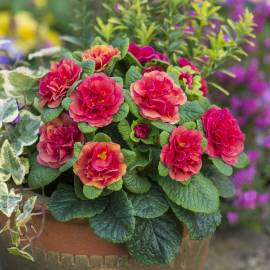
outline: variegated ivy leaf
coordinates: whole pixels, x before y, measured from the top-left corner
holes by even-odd
[[[0,129],[2,125],[2,123],[10,123],[16,119],[18,117],[19,113],[18,107],[17,104],[16,99],[5,96],[7,95],[3,92],[1,92],[0,95]]]
[[[17,154],[17,155],[21,155],[23,151],[23,147],[25,146],[29,146],[35,143],[38,138],[38,134],[40,125],[41,124],[41,120],[39,116],[36,116],[29,112],[30,111],[25,111],[25,110],[21,112],[20,116],[20,120],[10,135],[11,143],[12,148],[14,149]]]
[[[16,185],[21,185],[27,172],[27,167],[23,164],[25,164],[25,161],[22,162],[20,158],[16,155],[16,153],[7,140],[5,140],[1,148],[0,157],[0,182],[8,181],[11,177],[12,177]]]
[[[32,212],[34,208],[37,198],[37,196],[33,196],[28,199],[24,205],[23,210],[23,212],[19,214],[16,218],[16,226],[19,227],[23,226],[30,220],[32,216]]]
[[[22,196],[19,194],[15,194],[14,190],[12,189],[9,191],[6,183],[0,182],[0,212],[1,212],[8,217],[10,217],[18,205],[21,200],[22,200]]]
[[[20,97],[30,90],[38,84],[38,80],[44,75],[42,74],[35,74],[34,71],[28,68],[24,67],[18,67],[18,68],[11,70],[4,70],[0,71],[0,73],[2,76],[4,80],[3,87],[6,94],[11,97]]]

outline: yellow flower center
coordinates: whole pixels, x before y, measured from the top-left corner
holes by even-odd
[[[180,142],[178,143],[179,147],[183,148],[186,144],[185,142]]]
[[[103,151],[99,154],[98,153],[98,158],[100,158],[102,160],[106,160],[107,158],[107,151],[105,150]]]

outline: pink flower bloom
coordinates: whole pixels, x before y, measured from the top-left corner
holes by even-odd
[[[55,108],[59,106],[63,98],[65,97],[68,90],[77,79],[79,79],[82,70],[80,66],[73,61],[69,59],[64,59],[59,62],[53,65],[50,70],[41,80],[39,86],[38,96],[40,97],[40,102],[41,107],[46,105],[51,108]]]
[[[72,92],[71,96],[70,115],[74,121],[79,122],[86,122],[90,125],[97,127],[102,127],[110,124],[114,115],[118,112],[120,107],[124,100],[124,95],[120,85],[119,85],[112,79],[106,75],[101,73],[102,74],[94,74],[89,76]]]
[[[151,131],[151,129],[149,125],[142,123],[137,124],[134,128],[134,134],[136,138],[146,139],[149,135]]]
[[[190,130],[182,126],[180,126],[173,130],[169,140],[169,143],[163,146],[160,157],[161,160],[164,164],[169,170],[169,174],[172,179],[183,182],[188,180],[195,174],[199,173],[202,166],[202,156],[203,152],[202,145],[202,135],[199,131],[195,130]]]
[[[146,73],[153,71],[164,71],[164,68],[162,66],[158,65],[152,65],[154,66],[150,66],[146,68],[144,68],[143,73],[143,74]]]
[[[143,117],[150,120],[159,120],[173,124],[177,123],[180,119],[178,111],[179,111],[179,106],[184,104],[187,99],[184,93],[180,87],[176,85],[167,73],[158,71],[152,71],[143,75],[142,79],[139,80],[133,83],[130,88],[132,98],[136,104],[138,106]]]
[[[140,63],[143,64],[154,59],[158,59],[163,61],[167,61],[168,62],[169,60],[167,55],[156,51],[153,47],[149,46],[140,47],[135,43],[133,42],[129,44],[129,46],[128,51],[135,56]]]
[[[111,46],[107,45],[97,45],[92,48],[87,50],[82,53],[82,57],[83,61],[92,60],[94,61],[96,65],[95,68],[96,71],[101,71],[105,69],[112,58],[116,56],[120,56],[120,50]]]
[[[201,72],[199,68],[186,58],[184,57],[179,57],[181,58],[177,58],[179,59],[177,60],[180,67],[190,66],[191,69],[199,74],[201,74]],[[206,79],[204,78],[202,78],[201,81],[201,85],[202,85],[200,90],[201,90],[204,96],[206,96],[208,92],[208,88]],[[180,75],[181,77],[181,74]]]
[[[208,142],[207,150],[207,154],[212,157],[218,157],[222,158],[224,162],[228,164],[233,165],[237,162],[239,155],[243,152],[244,148],[244,143],[245,137],[240,128],[237,122],[233,117],[228,109],[221,109],[215,106],[214,106],[203,114],[202,119],[203,125],[206,135]]]
[[[114,143],[108,142],[89,142],[85,144],[79,156],[78,161],[74,165],[74,173],[79,176],[80,180],[87,186],[92,186],[97,188],[102,189],[117,181],[121,180],[123,175],[125,175],[127,166],[124,162],[124,157],[122,153],[119,145]]]
[[[40,127],[40,139],[37,145],[38,154],[37,159],[40,164],[46,166],[53,168],[59,168],[73,157],[73,149],[75,142],[83,142],[84,140],[83,134],[79,131],[78,127],[66,113],[62,113],[60,116],[52,121],[45,124]]]

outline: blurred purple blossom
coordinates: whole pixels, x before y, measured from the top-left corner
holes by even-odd
[[[249,191],[243,192],[235,201],[235,205],[242,208],[249,209],[255,209],[257,205],[258,194],[257,191],[253,190],[251,190]]]
[[[227,212],[226,216],[229,223],[232,224],[236,224],[238,222],[239,218],[239,214],[235,212],[229,211],[231,212]]]

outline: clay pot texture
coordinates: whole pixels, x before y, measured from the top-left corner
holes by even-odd
[[[11,255],[6,250],[9,245],[9,239],[8,235],[0,235],[0,260],[3,265],[3,270],[168,270],[204,270],[208,252],[209,238],[201,241],[190,240],[186,229],[184,229],[182,242],[180,252],[175,261],[168,265],[147,266],[140,264],[128,255],[124,245],[116,245],[101,239],[94,234],[86,220],[74,220],[69,222],[63,223],[58,222],[47,212],[45,227],[41,236],[35,243],[33,249],[34,263],[26,260],[22,258]],[[36,228],[40,228],[41,224],[41,216],[34,216],[33,221]],[[5,220],[0,214],[0,224],[3,225]]]

